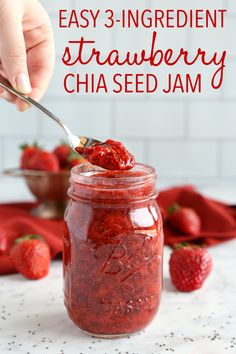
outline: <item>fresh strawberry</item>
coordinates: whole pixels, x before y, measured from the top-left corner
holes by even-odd
[[[70,169],[80,164],[82,164],[86,162],[87,162],[87,160],[83,158],[83,157],[72,151],[69,156],[68,158],[68,162],[67,166],[69,170]]]
[[[59,163],[57,158],[54,154],[43,150],[40,150],[31,158],[30,163],[30,169],[37,170],[45,171],[50,172],[58,172],[59,170]]]
[[[30,169],[30,161],[31,159],[40,149],[36,143],[32,145],[23,144],[21,147],[21,148],[23,151],[21,157],[20,165],[21,169]]]
[[[172,253],[169,262],[169,267],[171,280],[174,286],[180,291],[186,292],[195,290],[201,288],[205,280],[211,271],[212,269],[212,260],[211,256],[208,252],[207,249],[197,246],[185,244],[177,245],[177,247]]]
[[[29,235],[22,237],[15,240],[15,244],[12,249],[10,254],[12,261],[18,272],[19,272],[27,278],[32,279],[39,279],[44,277],[48,274],[49,270],[50,262],[50,251],[49,247],[40,236],[34,235]]]
[[[75,158],[70,160],[68,165],[69,169],[70,169],[80,164],[81,162],[80,161],[82,160]]]
[[[199,235],[201,228],[201,221],[198,215],[193,209],[185,207],[181,207],[177,204],[173,204],[168,210],[168,219],[169,223],[172,227],[178,231],[183,233],[184,234],[192,236],[196,236]]]
[[[53,151],[53,152],[56,156],[59,162],[60,168],[62,169],[66,168],[69,156],[71,152],[71,148],[65,143],[62,144],[56,147]]]

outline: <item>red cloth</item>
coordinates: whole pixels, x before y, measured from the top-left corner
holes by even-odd
[[[165,211],[174,203],[178,203],[181,206],[193,208],[199,216],[201,220],[201,233],[197,236],[190,236],[179,233],[172,229],[168,223],[165,223],[164,228],[165,240],[165,244],[172,246],[176,243],[187,241],[202,243],[208,246],[211,246],[232,239],[236,237],[236,209],[225,204],[203,196],[195,190],[193,186],[184,186],[182,187],[176,187],[160,192],[157,201],[161,208]]]
[[[47,220],[38,218],[31,215],[29,210],[36,204],[28,203],[17,203],[13,204],[1,204],[0,207],[0,275],[16,272],[8,254],[11,247],[15,239],[26,234],[37,234],[42,236],[49,245],[51,252],[51,257],[53,258],[62,251],[62,220]]]
[[[174,230],[166,223],[164,225],[165,239],[165,244],[172,246],[173,244],[186,241],[196,242],[200,242],[210,246],[236,237],[236,210],[227,205],[205,197],[199,193],[191,186],[183,186],[169,189],[161,192],[157,200],[161,208],[165,210],[174,203],[193,208],[200,217],[202,226],[200,235],[196,237],[189,236],[180,234]],[[9,257],[7,254],[13,243],[14,239],[26,234],[37,234],[42,235],[50,247],[52,258],[62,251],[62,220],[46,220],[34,217],[30,213],[30,209],[35,205],[31,203],[21,203],[17,204],[4,204],[0,205],[0,275],[16,272]]]

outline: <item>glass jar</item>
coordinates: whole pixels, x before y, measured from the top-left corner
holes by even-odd
[[[131,171],[107,171],[88,163],[72,168],[71,185],[69,190],[70,202],[65,217],[64,244],[64,284],[65,304],[69,315],[76,325],[90,335],[110,338],[134,333],[141,330],[149,324],[156,314],[161,297],[162,279],[163,231],[161,215],[156,202],[156,174],[153,168],[139,163]]]

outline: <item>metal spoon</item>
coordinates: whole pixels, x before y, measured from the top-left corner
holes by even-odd
[[[95,143],[99,143],[103,143],[95,139],[88,137],[81,136],[79,137],[72,134],[69,128],[65,125],[63,121],[62,121],[52,113],[40,104],[29,97],[26,97],[12,87],[4,83],[0,82],[0,86],[4,88],[24,101],[31,105],[36,107],[37,108],[60,125],[64,130],[67,136],[70,145],[73,150],[78,153],[75,148],[83,148],[91,146],[95,144]]]

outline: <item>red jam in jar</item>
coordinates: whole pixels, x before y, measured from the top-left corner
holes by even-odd
[[[157,312],[160,300],[162,287],[162,270],[163,236],[162,221],[160,212],[156,202],[156,174],[154,169],[146,165],[138,164],[130,171],[108,171],[89,163],[72,168],[71,185],[69,190],[70,202],[65,217],[64,246],[64,285],[65,303],[69,315],[76,325],[89,334],[96,336],[109,338],[131,334],[141,330],[149,324]]]

